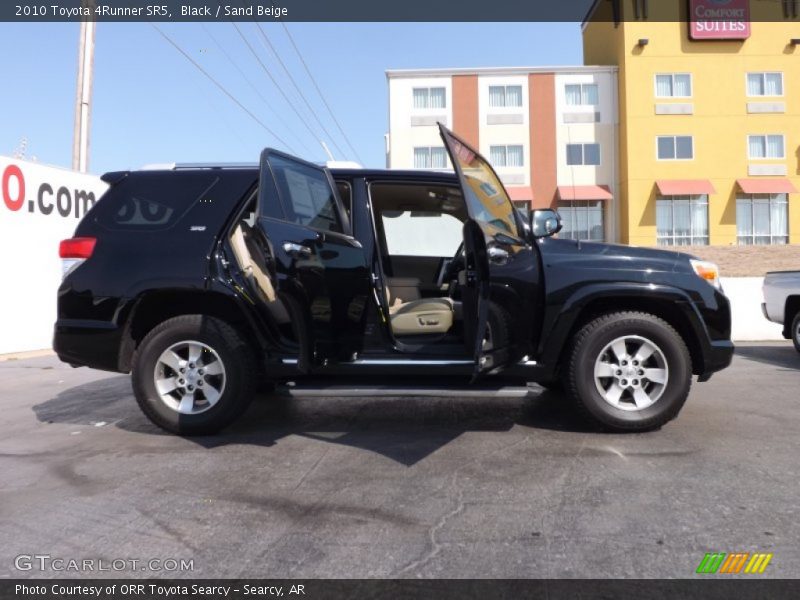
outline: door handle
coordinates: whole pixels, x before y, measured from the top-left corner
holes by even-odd
[[[311,257],[313,253],[312,249],[307,246],[294,242],[290,242],[286,241],[288,242],[284,242],[282,246],[284,251],[288,254],[293,257],[302,258],[306,259]]]
[[[498,265],[503,265],[507,263],[510,257],[509,252],[504,249],[497,246],[491,246],[487,248],[487,252],[488,258],[490,263]]]

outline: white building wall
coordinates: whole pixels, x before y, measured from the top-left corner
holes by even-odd
[[[617,199],[618,179],[618,150],[617,133],[618,129],[617,76],[615,71],[603,67],[592,71],[560,72],[555,76],[556,116],[557,183],[561,186],[602,185],[609,187],[615,198],[608,202],[605,215],[607,241],[618,240],[619,222],[619,208]],[[567,143],[600,143],[600,166],[575,166],[567,164]],[[566,84],[598,84],[598,106],[576,106],[567,104]],[[599,113],[599,120],[594,121],[595,113]]]
[[[389,130],[387,166],[394,169],[409,169],[414,167],[414,148],[427,146],[436,147],[444,147],[435,121],[441,120],[448,128],[452,128],[452,80],[450,75],[427,77],[393,77],[389,79]],[[445,87],[446,103],[445,109],[415,109],[413,105],[413,89],[419,87]],[[430,123],[426,125],[412,124],[426,121]]]
[[[491,146],[500,145],[523,145],[523,165],[519,167],[501,167],[493,165],[506,186],[530,186],[530,113],[528,87],[528,78],[526,74],[518,75],[479,75],[478,80],[479,110],[479,151],[488,158]],[[522,87],[522,107],[490,107],[489,88],[496,85],[518,85]],[[520,120],[520,123],[490,123],[490,120]]]

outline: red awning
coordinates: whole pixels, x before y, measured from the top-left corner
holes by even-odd
[[[715,189],[709,180],[657,180],[656,183],[660,194],[665,196],[686,195],[694,195],[711,194],[715,193]]]
[[[584,185],[580,186],[557,186],[559,198],[562,200],[611,200],[613,197],[608,186],[602,185]]]
[[[531,187],[507,187],[506,189],[512,201],[524,201],[522,200],[533,201],[533,193]]]
[[[788,179],[738,179],[737,183],[743,192],[747,194],[793,193],[798,191]]]

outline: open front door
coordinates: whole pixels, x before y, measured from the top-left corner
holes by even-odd
[[[371,289],[366,257],[360,243],[351,234],[350,225],[330,174],[326,169],[271,149],[266,149],[261,154],[257,217],[253,233],[261,250],[262,266],[274,282],[275,292],[286,308],[300,347],[298,363],[301,370],[306,371],[314,364],[350,360],[360,350],[364,332],[366,302]]]
[[[506,335],[492,329],[495,322],[495,329],[518,329],[527,319],[517,316],[527,308],[519,303],[527,294],[525,289],[532,281],[531,264],[531,251],[525,239],[522,223],[499,178],[486,159],[440,123],[440,133],[459,178],[469,217],[464,227],[465,277],[462,293],[465,331],[468,347],[472,350],[475,362],[474,379],[486,372],[497,370],[518,360],[522,353],[521,347],[513,342],[514,337],[525,338],[524,332],[513,331]]]

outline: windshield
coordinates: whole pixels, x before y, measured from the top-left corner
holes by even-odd
[[[501,182],[488,162],[479,154],[442,126],[441,133],[464,185],[464,194],[470,216],[481,225],[512,236],[519,236],[515,216],[515,210]]]

